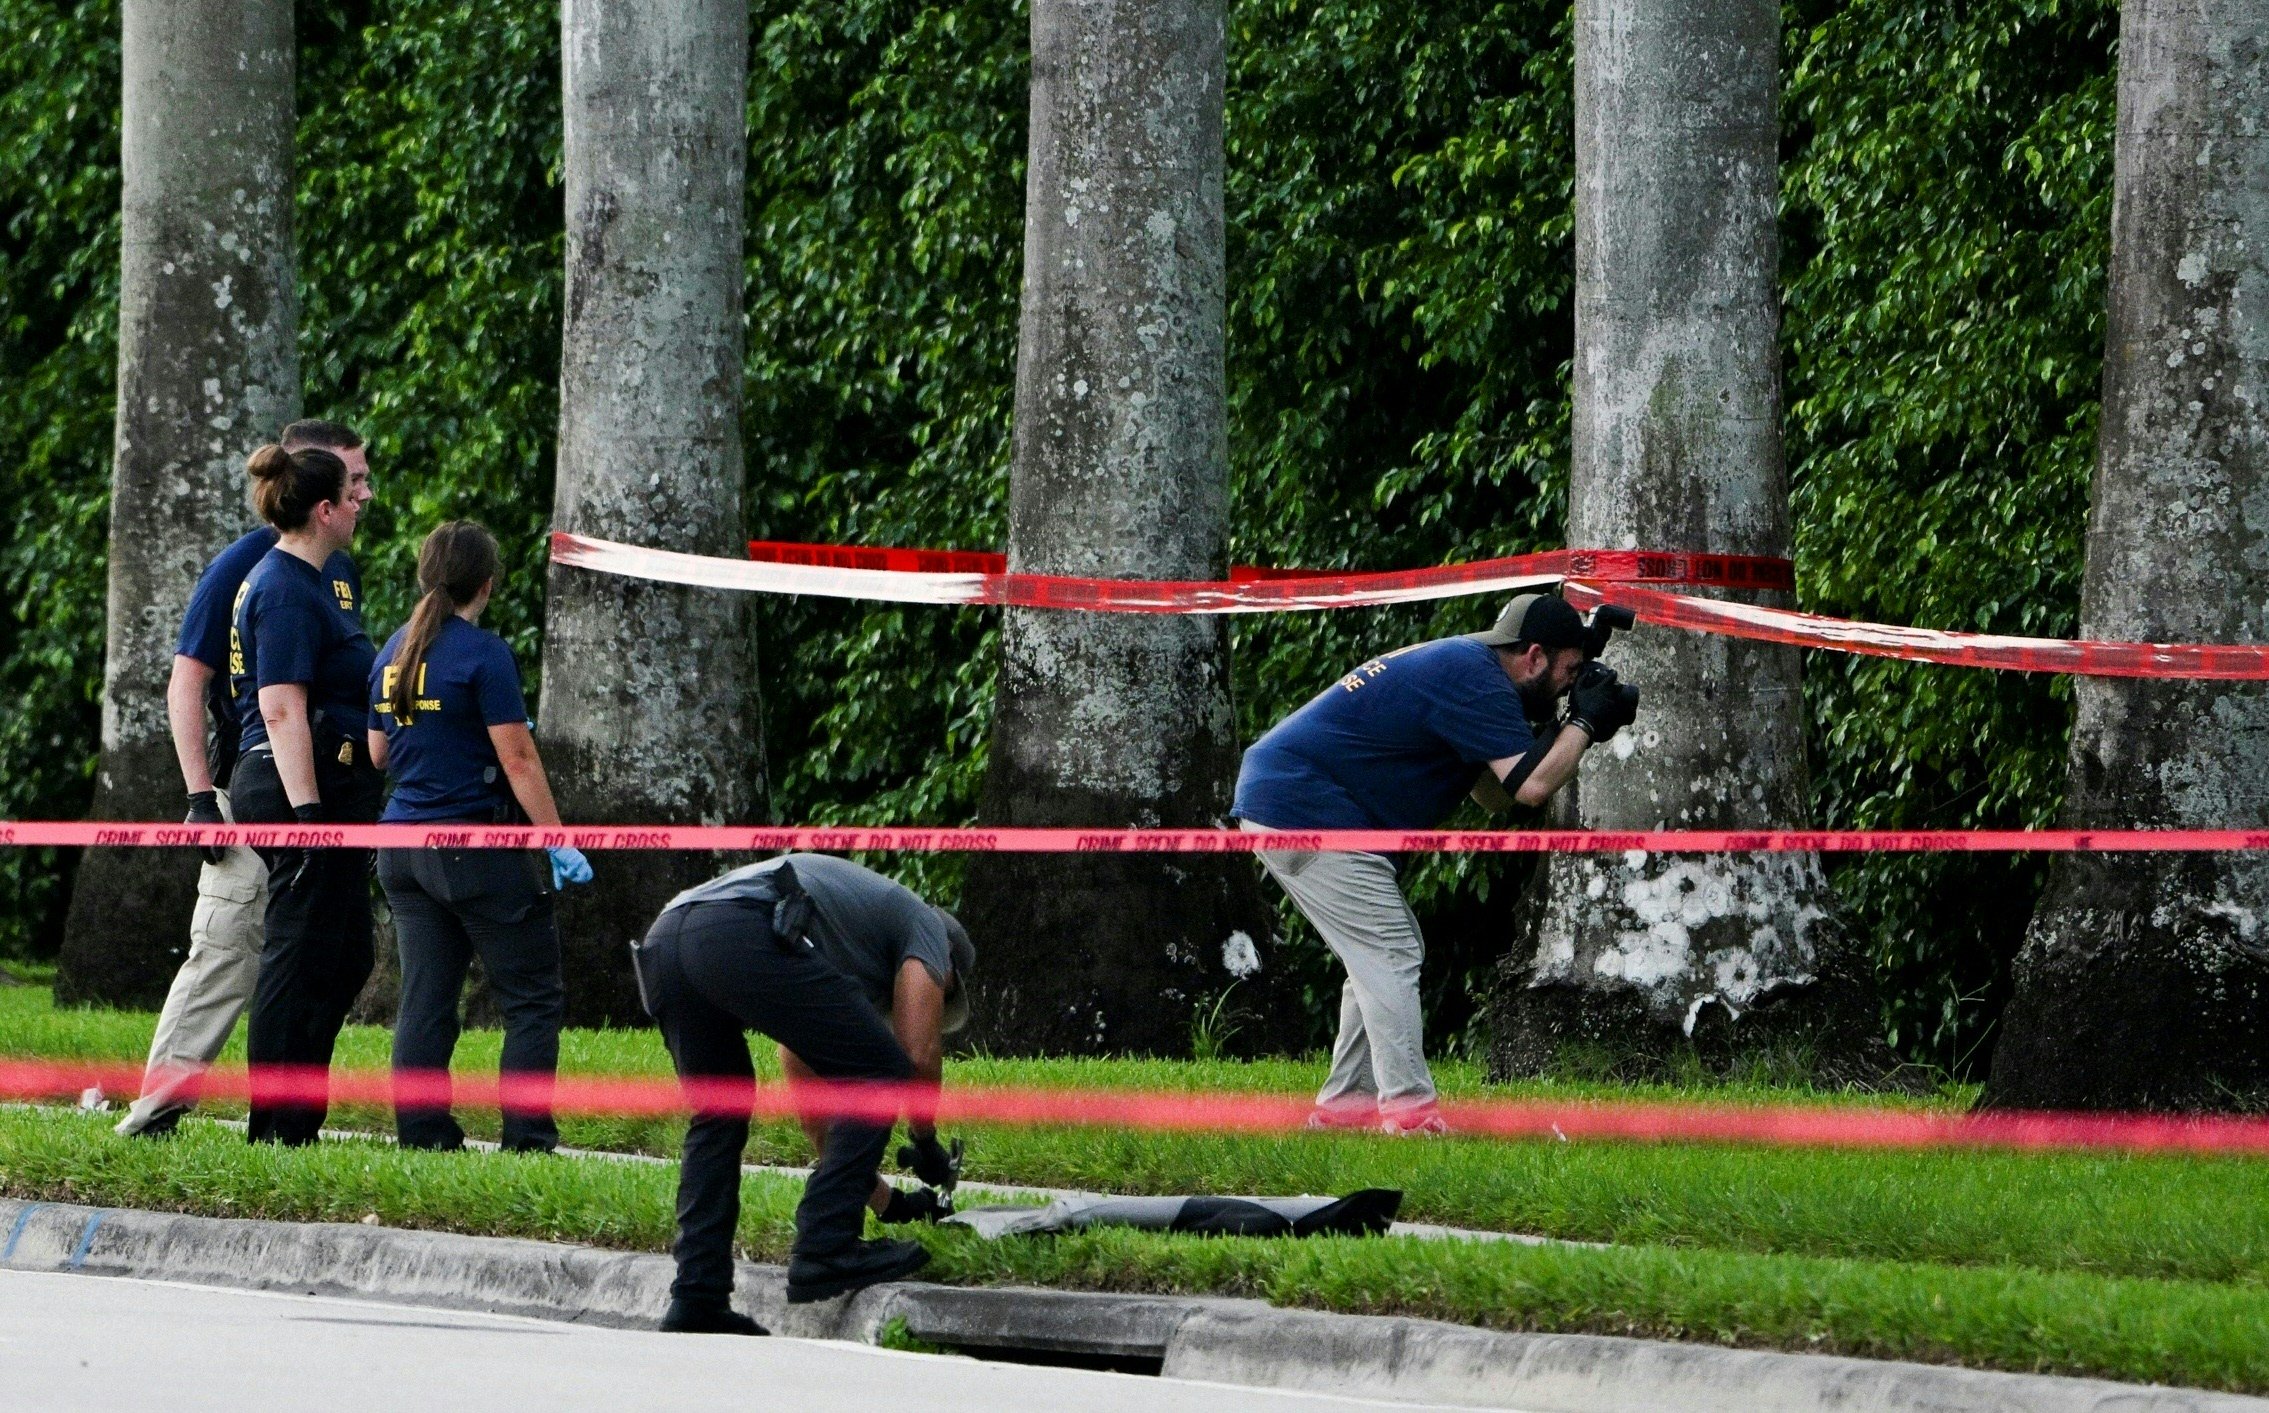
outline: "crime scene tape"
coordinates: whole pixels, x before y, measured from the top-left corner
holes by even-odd
[[[905,1113],[949,1123],[1253,1133],[1300,1132],[1313,1109],[1310,1099],[1280,1094],[1031,1087],[933,1087],[900,1083],[828,1081],[781,1084],[714,1078],[683,1081],[641,1076],[455,1076],[445,1071],[326,1070],[313,1066],[226,1067],[182,1072],[185,1099],[257,1099],[264,1104],[312,1103],[438,1105],[588,1115],[750,1114],[767,1118],[810,1116],[888,1122]],[[2269,1154],[2269,1119],[2224,1117],[2014,1112],[1963,1114],[1801,1106],[1444,1099],[1440,1110],[1452,1133],[1507,1139],[1666,1141],[1860,1148],[1987,1148]],[[144,1076],[139,1067],[36,1060],[0,1060],[0,1096],[27,1101],[76,1099],[91,1087],[120,1096],[139,1092]]]
[[[1544,590],[1574,572],[1609,581],[1645,575],[1648,581],[1756,588],[1790,588],[1792,572],[1785,560],[1630,551],[1561,551],[1410,570],[1219,581],[1150,581],[883,566],[922,563],[922,555],[952,555],[957,552],[906,550],[844,551],[849,556],[879,555],[878,565],[842,564],[840,555],[809,555],[813,561],[729,559],[641,547],[554,531],[551,562],[617,575],[710,588],[935,605],[998,605],[1106,612],[1204,614],[1304,611],[1425,601],[1467,595]],[[776,546],[783,553],[828,547]]]
[[[1793,565],[1785,558],[1635,550],[1561,550],[1483,563],[1527,565],[1544,572],[1578,575],[1614,582],[1689,584],[1768,590],[1793,591]],[[996,552],[832,545],[778,541],[749,541],[748,556],[752,561],[893,572],[1007,575],[1007,555]],[[1235,565],[1230,568],[1227,584],[1281,581],[1328,581],[1367,577],[1339,571]]]
[[[1366,830],[1266,831],[1219,829],[764,826],[572,826],[557,828],[447,824],[292,825],[205,825],[87,821],[0,821],[0,847],[137,847],[244,846],[258,849],[363,848],[530,849],[570,846],[585,850],[622,850],[1145,854],[1296,852],[1594,853],[2137,852],[2248,852],[2269,849],[2269,830],[2219,829],[1864,830],[1456,831]]]
[[[1643,623],[1786,645],[1969,667],[2106,677],[2215,680],[2269,680],[2269,644],[2164,644],[2013,637],[1847,620],[1647,588],[1647,584],[1786,590],[1793,586],[1792,568],[1784,559],[1645,551],[1569,550],[1415,570],[1346,574],[1299,570],[1238,570],[1223,582],[1129,581],[1007,574],[1003,556],[970,552],[750,542],[750,561],[680,554],[554,532],[552,561],[614,574],[719,588],[935,604],[1004,604],[1098,611],[1169,613],[1236,613],[1328,609],[1560,587],[1564,596],[1581,610],[1608,603],[1631,609]]]
[[[1833,618],[1728,601],[1696,598],[1632,586],[1571,579],[1564,584],[1563,596],[1580,610],[1607,603],[1630,609],[1643,622],[1765,642],[1959,666],[2105,677],[2218,680],[2269,680],[2269,644],[2171,644],[2030,638],[1926,629]]]

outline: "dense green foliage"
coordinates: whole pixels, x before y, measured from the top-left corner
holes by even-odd
[[[1941,626],[2058,633],[2072,628],[2101,331],[2114,12],[2107,0],[1798,0],[1787,11],[1787,386],[1802,598],[1808,607]],[[1229,176],[1235,558],[1252,562],[1374,569],[1473,558],[1557,544],[1564,510],[1572,310],[1569,9],[1543,0],[1240,0],[1231,13]],[[751,63],[748,444],[752,533],[775,538],[986,547],[1002,537],[1021,231],[1025,48],[1023,7],[886,0],[760,0]],[[304,0],[300,201],[308,406],[367,426],[382,499],[362,550],[379,625],[399,619],[414,539],[442,513],[476,513],[502,532],[524,574],[501,599],[500,624],[535,663],[561,289],[555,8],[542,0]],[[0,474],[8,477],[0,672],[21,708],[0,725],[0,813],[55,817],[84,807],[95,737],[115,236],[116,15],[108,0],[0,0]],[[763,615],[768,748],[781,818],[956,821],[972,814],[989,708],[991,618],[981,613],[794,602]],[[2041,824],[2057,810],[2068,699],[2057,683],[1819,656],[1808,673],[1820,822],[1889,825]],[[2029,864],[1944,858],[1849,865],[1838,879],[1891,984],[1889,1024],[1909,1053],[1958,1067],[1987,1033],[2037,878]],[[1379,647],[1471,626],[1472,603],[1430,609],[1296,616],[1237,625],[1237,698],[1246,737]],[[1502,947],[1517,869],[1462,860],[1425,865],[1413,879],[1435,954],[1428,986],[1449,1029],[1467,1013],[1466,986]],[[0,858],[0,951],[51,951],[62,898],[54,859]]]

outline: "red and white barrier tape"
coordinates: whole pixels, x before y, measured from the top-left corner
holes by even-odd
[[[457,824],[279,825],[203,825],[85,821],[0,821],[0,847],[186,847],[203,844],[264,848],[365,848],[528,849],[567,846],[594,851],[628,850],[1143,854],[1248,853],[1261,851],[1507,853],[2215,852],[2269,851],[2269,830],[2213,829],[1846,831],[1748,830],[1592,831],[1578,830],[1486,831],[1331,830],[1285,831],[1036,828],[768,826],[576,826],[553,829]]]
[[[680,554],[554,532],[553,561],[615,574],[710,587],[931,604],[1008,604],[1078,610],[1159,613],[1237,613],[1324,609],[1421,601],[1472,594],[1534,591],[1561,584],[1564,597],[1581,609],[1607,602],[1631,609],[1646,623],[1794,646],[1971,667],[2108,677],[2219,680],[2269,680],[2269,644],[2162,644],[2011,637],[1846,620],[1647,588],[1646,583],[1785,590],[1794,583],[1788,561],[1755,557],[1628,551],[1571,550],[1415,570],[1353,574],[1239,568],[1224,582],[1126,581],[1005,573],[1005,558],[984,553],[751,542],[749,561]]]
[[[1312,1110],[1308,1099],[1274,1094],[1006,1087],[936,1089],[918,1085],[834,1082],[793,1085],[714,1079],[686,1082],[639,1076],[451,1076],[445,1071],[380,1072],[265,1065],[253,1073],[229,1066],[194,1074],[183,1097],[247,1099],[271,1105],[324,1103],[442,1105],[593,1115],[651,1116],[698,1112],[781,1118],[804,1115],[889,1121],[908,1111],[953,1123],[1106,1127],[1146,1131],[1281,1132],[1301,1130]],[[1858,1108],[1700,1104],[1580,1103],[1521,1100],[1444,1100],[1440,1110],[1453,1133],[1501,1138],[1702,1142],[1861,1148],[2003,1148],[2037,1150],[2116,1150],[2269,1155],[2269,1119],[2044,1113],[1952,1114]],[[74,1099],[92,1087],[117,1096],[138,1093],[145,1075],[133,1066],[0,1059],[0,1096],[24,1100]]]
[[[1924,629],[1826,617],[1735,602],[1678,595],[1630,585],[1571,580],[1564,585],[1563,596],[1581,610],[1606,602],[1631,609],[1641,622],[1774,643],[1960,666],[2107,677],[2164,679],[2269,680],[2269,644],[2168,644],[2028,638]]]
[[[1787,561],[1731,556],[1663,554],[1633,551],[1563,551],[1412,570],[1204,581],[1145,581],[905,567],[954,560],[955,552],[890,550],[815,552],[828,547],[773,546],[782,559],[736,560],[640,547],[555,531],[552,541],[553,563],[631,577],[711,588],[936,605],[1003,605],[1089,611],[1170,614],[1219,614],[1319,610],[1548,589],[1572,572],[1599,579],[1788,588]],[[815,551],[796,561],[784,556]]]
[[[1442,566],[1419,573],[1484,570],[1492,566],[1542,574],[1577,575],[1609,582],[1657,583],[1793,591],[1793,564],[1776,557],[1628,550],[1561,550],[1465,565]],[[832,545],[778,541],[750,541],[748,559],[769,563],[906,573],[1008,576],[1007,556],[996,552]],[[1379,576],[1338,571],[1232,565],[1223,587],[1262,582],[1301,581],[1353,584]],[[1117,580],[1087,580],[1078,582],[1116,584]]]

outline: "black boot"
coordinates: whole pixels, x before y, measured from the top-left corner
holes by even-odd
[[[673,1299],[659,1326],[661,1331],[759,1336],[768,1334],[767,1330],[751,1318],[732,1309],[729,1304],[714,1304]]]
[[[862,1241],[839,1251],[821,1256],[794,1255],[789,1263],[786,1299],[791,1305],[828,1299],[905,1276],[925,1265],[929,1255],[917,1242],[892,1240]]]

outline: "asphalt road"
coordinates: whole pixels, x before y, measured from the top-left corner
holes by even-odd
[[[1051,1413],[1303,1413],[1428,1407],[895,1352],[846,1343],[658,1334],[408,1306],[82,1275],[0,1271],[0,1404],[15,1413],[134,1409],[399,1413],[417,1409],[698,1409],[735,1407],[798,1412],[947,1413],[951,1410]]]

